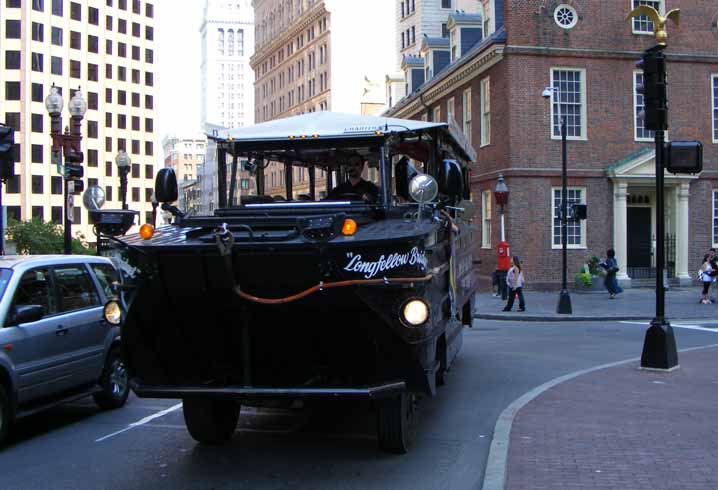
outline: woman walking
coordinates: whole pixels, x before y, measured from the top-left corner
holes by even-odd
[[[703,287],[702,294],[702,298],[700,303],[705,304],[711,304],[709,297],[709,290],[713,279],[712,275],[713,269],[711,265],[711,258],[710,254],[706,254],[704,257],[702,265],[701,265],[699,277],[702,282]]]
[[[606,271],[606,275],[604,280],[604,284],[609,294],[609,299],[614,299],[616,295],[622,293],[623,289],[619,285],[616,276],[619,269],[615,256],[615,252],[613,249],[609,249],[606,254],[607,256],[606,260],[600,264]]]
[[[511,260],[511,267],[507,273],[506,282],[510,290],[507,306],[502,311],[511,311],[514,303],[515,296],[518,295],[519,299],[519,307],[517,311],[521,312],[525,311],[525,303],[522,291],[524,281],[524,277],[519,256],[513,256]]]

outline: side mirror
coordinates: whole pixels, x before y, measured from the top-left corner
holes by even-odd
[[[408,158],[404,157],[395,165],[395,170],[396,195],[401,197],[408,201],[410,199],[409,190],[409,184],[411,181],[418,173],[415,167],[410,162]]]
[[[44,308],[40,305],[25,305],[16,307],[11,323],[13,325],[19,325],[39,321],[44,315]]]
[[[158,202],[163,203],[172,203],[178,200],[178,185],[176,176],[174,170],[171,168],[163,168],[157,174],[155,182],[155,195]]]
[[[463,196],[463,191],[464,177],[460,164],[455,160],[444,160],[440,166],[438,183],[439,185],[439,191],[453,200],[460,200]]]
[[[430,202],[434,200],[438,193],[438,186],[436,180],[428,174],[419,174],[410,181],[409,188],[409,193],[412,199],[422,205]]]

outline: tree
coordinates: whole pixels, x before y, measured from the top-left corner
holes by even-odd
[[[64,253],[64,240],[63,229],[57,225],[37,219],[26,221],[18,221],[11,219],[7,228],[7,238],[13,240],[16,244],[17,254],[24,254],[39,255],[48,254],[60,254]],[[72,241],[72,254],[88,254],[88,246],[84,236],[78,231]]]

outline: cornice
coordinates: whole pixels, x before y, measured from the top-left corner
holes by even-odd
[[[440,99],[485,72],[491,67],[503,59],[504,50],[504,46],[499,44],[494,44],[488,49],[482,52],[469,62],[451,73],[434,85],[425,90],[419,89],[419,92],[412,95],[415,98],[395,112],[390,111],[391,117],[406,118],[424,109],[424,104],[428,105]]]
[[[288,43],[289,39],[295,38],[297,34],[303,31],[313,23],[317,21],[320,17],[328,12],[325,7],[324,3],[320,3],[311,10],[307,11],[299,20],[289,26],[282,35],[261,47],[250,59],[250,66],[255,69],[270,56],[281,46],[282,47]],[[255,32],[256,34],[258,24],[255,24]]]
[[[580,57],[584,58],[588,57],[612,59],[638,59],[644,53],[640,51],[606,49],[584,48],[569,48],[523,45],[506,45],[506,55],[514,54],[535,55],[533,56],[547,55],[567,57]],[[685,53],[665,52],[666,56],[670,61],[685,62],[718,62],[718,55],[694,53]]]

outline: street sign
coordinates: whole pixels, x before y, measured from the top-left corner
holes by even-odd
[[[71,223],[73,222],[74,200],[74,196],[72,193],[68,193],[66,202],[66,206],[67,220]]]

